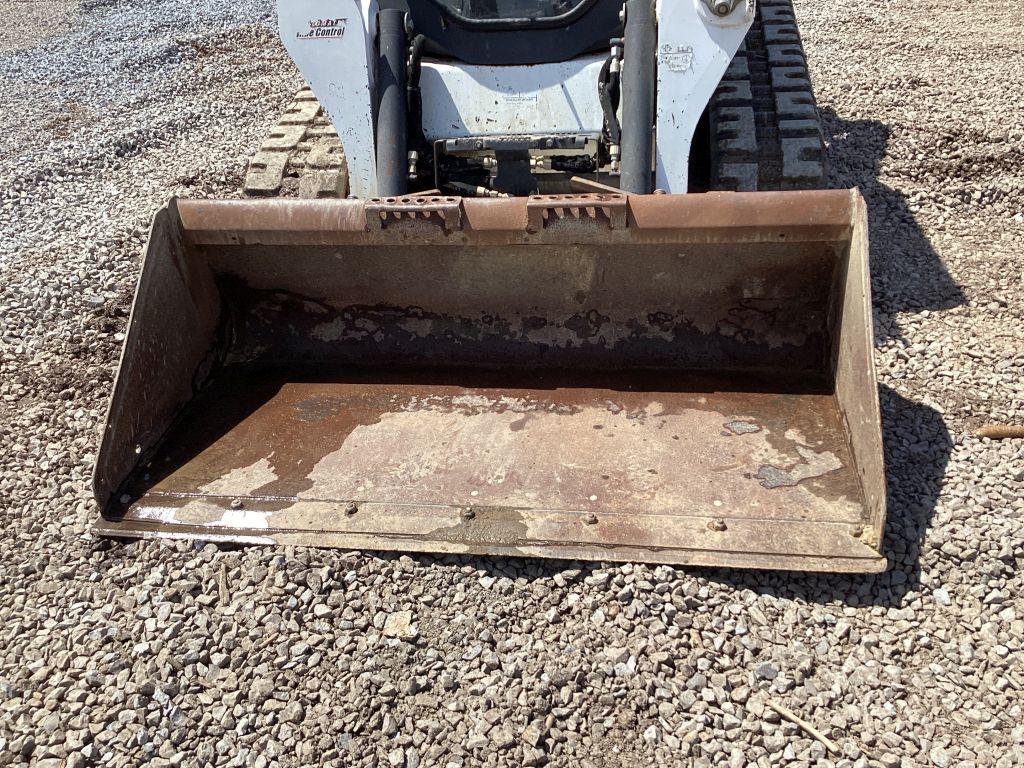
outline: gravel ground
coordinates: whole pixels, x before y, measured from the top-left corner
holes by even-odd
[[[0,0],[7,26],[0,38],[0,436],[0,765],[103,765],[618,766],[1011,766],[1024,764],[1024,575],[1024,444],[975,439],[970,431],[983,422],[1024,422],[1024,273],[1024,109],[1020,7],[992,0],[952,6],[938,0],[801,1],[797,8],[827,127],[834,185],[860,185],[871,208],[877,345],[890,490],[889,573],[875,577],[811,576],[551,562],[395,556],[257,547],[231,550],[177,543],[116,543],[92,538],[88,476],[121,341],[148,216],[171,195],[237,195],[246,161],[300,82],[274,37],[271,4],[240,0],[92,0],[81,7],[59,2],[40,4]],[[812,723],[838,745],[833,753],[765,705],[779,703]]]

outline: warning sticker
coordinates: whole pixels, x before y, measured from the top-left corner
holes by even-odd
[[[665,44],[660,48],[658,58],[659,64],[674,72],[682,72],[691,70],[694,56],[693,48],[689,46],[676,46]]]

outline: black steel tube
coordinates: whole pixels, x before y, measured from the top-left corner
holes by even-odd
[[[376,135],[377,180],[378,196],[391,196],[404,194],[407,190],[407,117],[406,62],[407,42],[404,10],[380,10],[378,17],[378,68],[377,77],[378,99]]]
[[[652,0],[627,0],[623,65],[621,80],[623,108],[620,188],[629,194],[649,194],[652,190],[652,170],[656,75],[655,57],[656,51],[656,22]]]

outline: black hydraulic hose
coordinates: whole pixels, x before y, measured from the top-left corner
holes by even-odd
[[[378,11],[378,101],[376,137],[377,178],[378,196],[391,196],[404,194],[407,190],[407,113],[406,68],[407,39],[405,29],[405,12],[400,10],[390,9]]]
[[[575,174],[588,173],[592,173],[598,170],[597,160],[593,157],[588,155],[556,155],[550,157],[551,169],[557,171]]]
[[[655,82],[656,24],[652,0],[627,0],[622,85],[623,112],[622,131],[622,154],[620,186],[623,191],[632,194],[649,194],[652,190],[653,137],[655,113]]]
[[[610,144],[621,145],[621,130],[616,112],[619,80],[618,74],[610,71],[613,58],[609,57],[605,62],[600,72],[598,85],[599,99],[603,113],[607,138]]]
[[[410,48],[409,69],[408,82],[410,89],[414,86],[418,88],[422,67],[422,55],[427,39],[424,35],[420,34],[415,36],[411,44]]]
[[[418,152],[425,152],[428,148],[422,125],[422,96],[420,88],[420,81],[422,57],[427,39],[424,35],[416,35],[413,40],[410,49],[407,80],[408,139],[410,147]]]
[[[620,99],[621,77],[621,50],[623,46],[623,38],[614,38],[610,40],[610,45],[615,49],[619,49],[619,66],[614,70],[610,70],[608,85],[608,91],[612,99],[613,113],[617,115]]]
[[[465,197],[494,196],[508,197],[508,195],[497,193],[482,185],[476,185],[459,181],[449,180],[442,184],[442,190],[448,193]]]

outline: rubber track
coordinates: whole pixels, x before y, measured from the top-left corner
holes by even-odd
[[[303,87],[298,93],[251,161],[245,180],[243,190],[245,195],[312,198],[331,198],[346,197],[348,190],[348,175],[344,152],[337,134],[316,98],[308,87]]]
[[[827,176],[826,153],[821,126],[791,0],[759,0],[755,20],[740,50],[733,59],[709,106],[708,114],[711,137],[711,189],[742,191],[763,191],[825,188]]]

